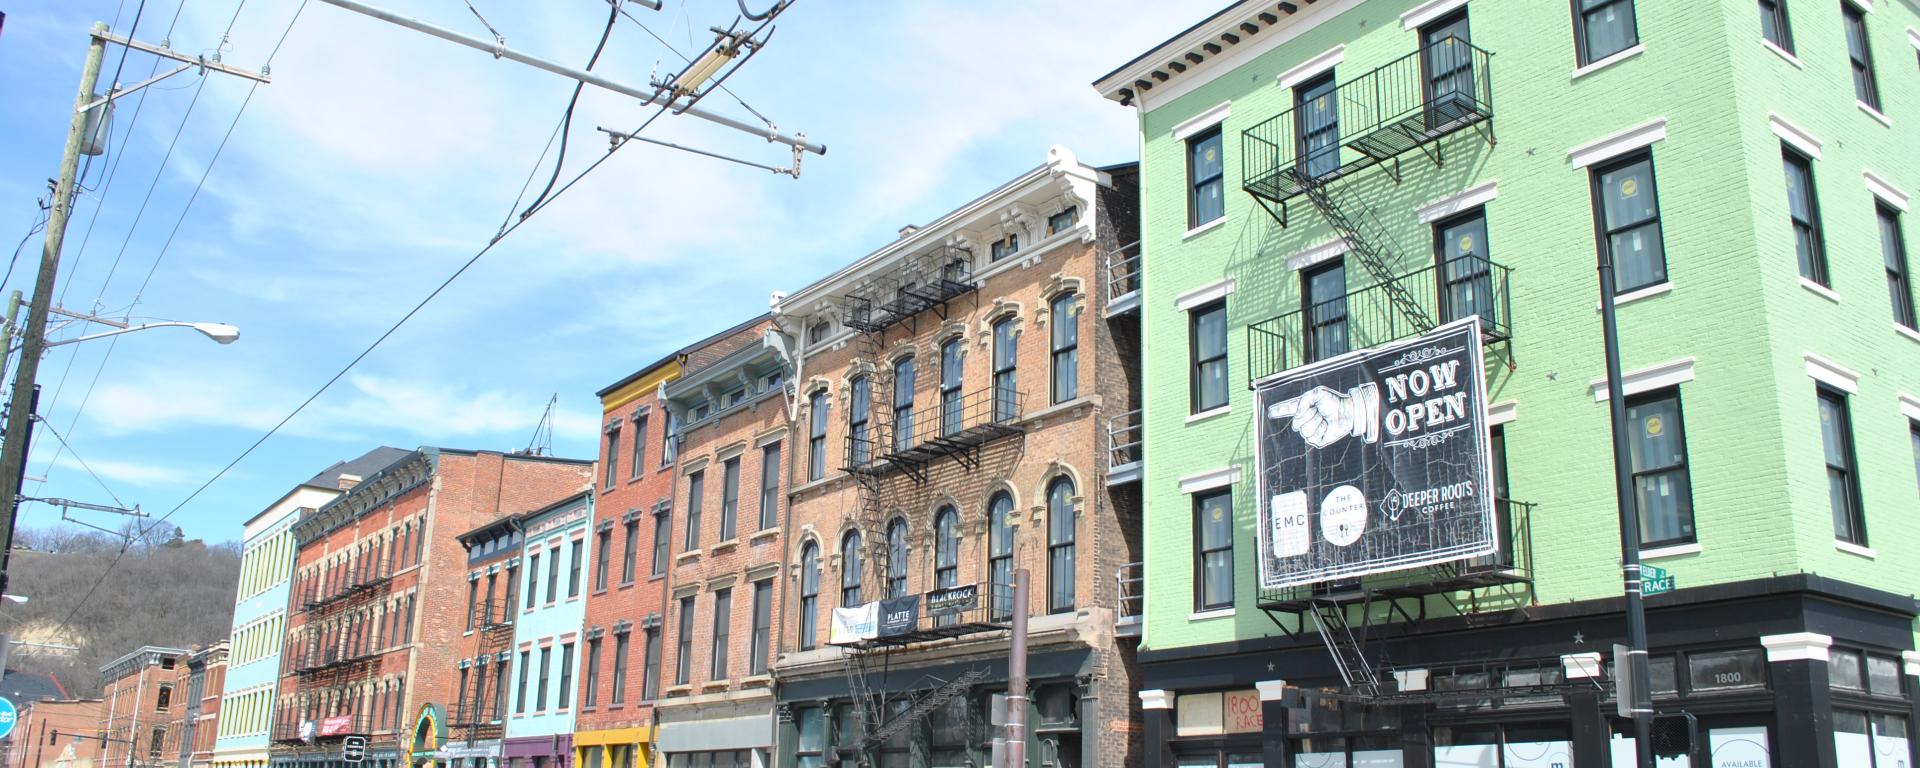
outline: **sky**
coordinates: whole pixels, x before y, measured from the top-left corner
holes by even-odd
[[[268,86],[221,74],[183,73],[119,101],[107,154],[90,158],[63,252],[55,305],[117,318],[225,322],[241,327],[241,339],[223,347],[187,329],[165,328],[51,348],[40,367],[42,429],[36,433],[24,495],[133,506],[208,541],[238,539],[243,522],[328,465],[379,445],[524,450],[551,399],[557,397],[552,446],[557,456],[594,458],[599,412],[595,391],[688,343],[766,311],[772,292],[795,290],[1041,163],[1054,143],[1097,165],[1137,159],[1137,113],[1098,96],[1089,82],[1218,9],[1211,3],[1065,0],[917,2],[798,0],[779,19],[771,41],[726,84],[701,106],[753,122],[752,111],[828,147],[794,178],[651,145],[629,144],[517,229],[275,435],[196,497],[193,493],[361,352],[493,237],[523,194],[530,200],[554,171],[550,145],[574,82],[312,0],[91,0],[0,0],[0,245],[11,248],[37,223],[58,167],[91,22],[256,72],[272,55]],[[610,16],[603,0],[374,0],[379,6],[486,39],[490,25],[517,51],[584,66]],[[636,87],[669,76],[739,16],[735,0],[667,0],[658,12],[627,2],[593,71]],[[608,153],[602,127],[631,131],[652,112],[629,98],[588,86],[571,116],[562,183]],[[682,114],[652,122],[645,135],[777,167],[792,163],[787,147]],[[109,47],[102,79],[130,85],[151,75],[156,58]],[[4,289],[30,292],[43,237],[35,233],[15,260]],[[60,525],[60,510],[32,502],[21,513],[27,527]],[[107,329],[75,323],[53,331],[59,339]],[[73,512],[88,524],[117,527],[114,514]]]

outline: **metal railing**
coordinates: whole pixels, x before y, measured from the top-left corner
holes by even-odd
[[[1110,301],[1140,290],[1142,286],[1141,275],[1141,243],[1137,241],[1107,253],[1108,279],[1108,300]]]
[[[1124,564],[1116,572],[1117,597],[1116,604],[1116,620],[1120,634],[1127,635],[1137,635],[1144,616],[1144,564],[1139,562]]]
[[[1371,594],[1389,597],[1410,597],[1514,585],[1530,585],[1535,577],[1531,530],[1532,503],[1496,498],[1494,504],[1498,551],[1484,556],[1358,578],[1337,580],[1275,589],[1260,589],[1259,600],[1261,605],[1279,610],[1310,610],[1315,603],[1357,601]]]
[[[1490,53],[1455,37],[1447,37],[1337,86],[1332,93],[1291,109],[1243,131],[1243,189],[1268,200],[1283,201],[1303,191],[1304,184],[1334,178],[1426,145],[1446,134],[1493,118]]]
[[[890,423],[870,424],[865,435],[847,435],[846,466],[853,472],[875,471],[900,462],[918,463],[959,450],[969,449],[1019,431],[1017,423],[1023,411],[1025,393],[1017,390],[999,390],[990,387],[951,397],[936,395],[930,407],[921,406],[919,399],[912,410],[887,412]]]
[[[1426,329],[1392,303],[1385,284],[1378,283],[1252,324],[1247,335],[1249,384],[1311,362],[1356,349],[1373,347],[1424,333]],[[1479,314],[1486,341],[1511,339],[1511,303],[1508,267],[1481,258],[1468,256],[1448,260],[1444,270],[1438,265],[1400,275],[1393,280],[1432,317],[1442,323]]]
[[[1142,409],[1135,409],[1110,417],[1107,426],[1109,471],[1138,464],[1143,461],[1144,429]]]

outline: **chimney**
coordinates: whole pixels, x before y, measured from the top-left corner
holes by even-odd
[[[349,491],[355,488],[364,479],[360,475],[345,473],[341,473],[338,479],[338,488],[342,491]]]
[[[918,225],[909,224],[900,228],[898,232],[900,239],[904,239],[912,235],[921,229]]]

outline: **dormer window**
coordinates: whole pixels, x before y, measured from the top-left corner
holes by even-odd
[[[808,328],[807,335],[807,343],[810,347],[816,345],[821,344],[828,336],[831,330],[831,323],[824,319],[813,324]]]
[[[723,401],[728,408],[738,405],[744,402],[746,398],[746,390],[743,386],[743,388],[735,390],[725,395]]]
[[[1048,235],[1053,235],[1072,227],[1077,219],[1077,206],[1070,206],[1048,218]]]
[[[996,262],[1017,253],[1019,249],[1018,235],[1009,233],[1004,239],[993,242],[990,248],[991,260]]]
[[[698,422],[704,420],[710,414],[710,406],[708,402],[703,402],[691,408],[690,417],[691,422]]]
[[[783,381],[782,372],[776,371],[762,376],[760,390],[761,392],[777,390],[782,385]]]

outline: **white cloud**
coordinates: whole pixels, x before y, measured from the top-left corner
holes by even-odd
[[[83,477],[88,467],[106,481],[144,486],[174,486],[198,479],[203,475],[197,471],[190,471],[175,467],[152,463],[98,458],[84,463],[68,452],[52,463],[54,467],[71,471],[75,477]]]

